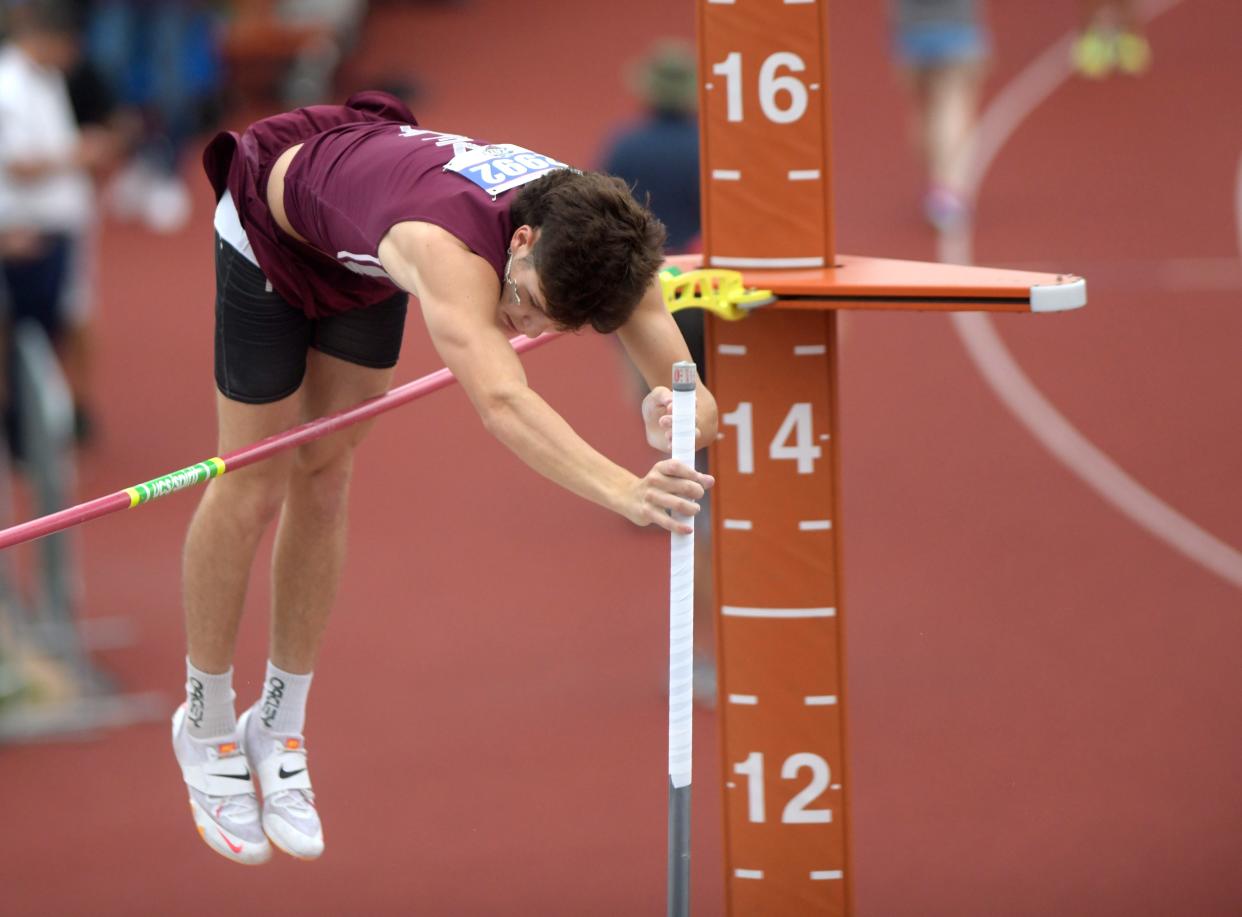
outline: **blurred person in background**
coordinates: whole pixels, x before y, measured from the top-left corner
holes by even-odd
[[[78,56],[78,23],[73,6],[61,0],[24,0],[8,4],[10,37],[0,49],[0,265],[10,301],[10,329],[23,319],[39,323],[57,349],[63,349],[74,323],[74,266],[94,215],[90,170],[101,166],[112,154],[113,146],[105,136],[78,130],[64,75]],[[12,379],[10,372],[6,416],[11,445],[17,446]]]
[[[699,133],[695,49],[690,43],[676,39],[661,39],[654,43],[643,58],[631,68],[628,84],[644,108],[640,118],[624,126],[610,139],[601,158],[603,171],[627,180],[639,201],[649,197],[649,206],[666,226],[669,253],[684,253],[698,249],[700,229]]]
[[[1151,51],[1133,0],[1080,0],[1081,26],[1072,48],[1072,61],[1076,69],[1083,77],[1100,80],[1116,70],[1126,75],[1136,76],[1146,72],[1151,63]]]
[[[602,171],[620,177],[630,184],[636,199],[645,201],[667,229],[667,253],[690,253],[701,249],[700,218],[699,128],[697,113],[696,57],[693,45],[677,39],[661,39],[654,43],[643,58],[632,67],[628,82],[644,108],[638,120],[623,127],[609,140],[601,157]],[[673,315],[691,348],[692,355],[703,373],[703,319],[701,310],[687,309]]]
[[[165,233],[178,232],[191,214],[191,198],[181,174],[184,151],[192,137],[204,128],[207,115],[218,96],[220,72],[215,4],[202,0],[98,0],[90,5],[87,52],[92,62],[100,69],[125,106],[141,119],[142,133],[136,152],[109,187],[106,199],[118,218],[139,220],[154,232]]]
[[[234,90],[279,100],[283,107],[291,108],[323,102],[332,96],[339,67],[355,44],[368,8],[366,0],[235,0],[231,5],[223,46]]]
[[[332,96],[335,74],[343,58],[355,44],[367,7],[365,0],[281,0],[277,5],[278,15],[290,27],[314,30],[316,37],[299,50],[284,81],[282,96],[287,108],[324,102]]]
[[[91,394],[91,382],[94,359],[94,320],[96,305],[99,224],[96,206],[95,216],[84,229],[73,248],[65,300],[66,326],[58,352],[74,401],[74,432],[79,445],[89,444],[97,432],[97,418]],[[69,95],[75,118],[83,138],[98,151],[97,161],[92,165],[95,185],[120,162],[142,136],[141,121],[131,112],[120,107],[115,91],[88,56],[81,54],[66,76]],[[92,0],[77,0],[73,3],[82,29],[88,21]]]
[[[669,37],[654,41],[643,56],[629,68],[627,83],[642,106],[641,116],[620,128],[607,142],[601,156],[602,170],[626,180],[638,200],[645,202],[667,228],[666,251],[671,254],[701,251],[700,172],[698,102],[695,47],[689,42]],[[694,684],[696,697],[702,704],[715,701],[712,622],[713,614],[709,498],[704,498],[696,530],[695,637],[696,651]],[[698,309],[683,309],[673,314],[704,381],[708,383],[705,352],[703,311]],[[707,457],[705,449],[695,457],[700,471],[707,471]]]
[[[890,0],[894,49],[897,63],[914,101],[914,136],[925,166],[928,186],[923,199],[924,217],[940,231],[958,225],[970,214],[966,188],[969,168],[969,145],[978,114],[980,95],[989,54],[990,37],[982,23],[978,0]]]

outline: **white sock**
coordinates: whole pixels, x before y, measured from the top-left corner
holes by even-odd
[[[234,693],[232,685],[233,671],[231,667],[223,674],[212,674],[203,672],[194,667],[187,656],[186,711],[186,722],[191,737],[201,740],[230,735],[236,730],[236,717],[234,707]]]
[[[263,697],[256,713],[265,728],[280,734],[302,734],[304,727],[306,700],[314,673],[298,674],[288,673],[277,667],[269,659],[267,666]]]

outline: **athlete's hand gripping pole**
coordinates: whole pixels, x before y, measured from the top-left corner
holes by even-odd
[[[311,421],[264,439],[259,442],[134,486],[0,531],[0,549],[48,535],[116,511],[127,509],[192,486],[265,459],[275,454],[320,438],[448,386],[457,380],[446,367],[337,413]],[[510,341],[515,351],[522,353],[557,337],[558,333],[546,333],[537,338],[518,337]]]
[[[690,814],[692,757],[693,685],[694,539],[693,527],[689,534],[671,533],[670,595],[669,720],[669,803],[667,917],[689,917]],[[693,362],[678,362],[673,366],[672,459],[694,467],[696,368]],[[693,526],[694,517],[676,517]]]

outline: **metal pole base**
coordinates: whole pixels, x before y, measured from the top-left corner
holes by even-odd
[[[667,917],[689,917],[690,881],[690,822],[691,786],[673,787],[670,779],[669,790]]]

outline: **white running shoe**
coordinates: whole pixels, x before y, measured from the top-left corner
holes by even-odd
[[[308,771],[307,752],[303,736],[296,734],[278,734],[267,729],[256,712],[257,704],[241,715],[238,727],[246,757],[254,773],[258,775],[262,798],[262,826],[272,843],[290,856],[306,860],[315,859],[324,852],[324,840],[322,826],[316,809]]]
[[[172,738],[173,748],[189,792],[190,806],[200,836],[214,851],[238,863],[257,866],[271,857],[271,847],[260,824],[260,811],[250,770],[235,735],[204,743],[191,737],[185,725],[185,704],[174,713],[172,720]]]

